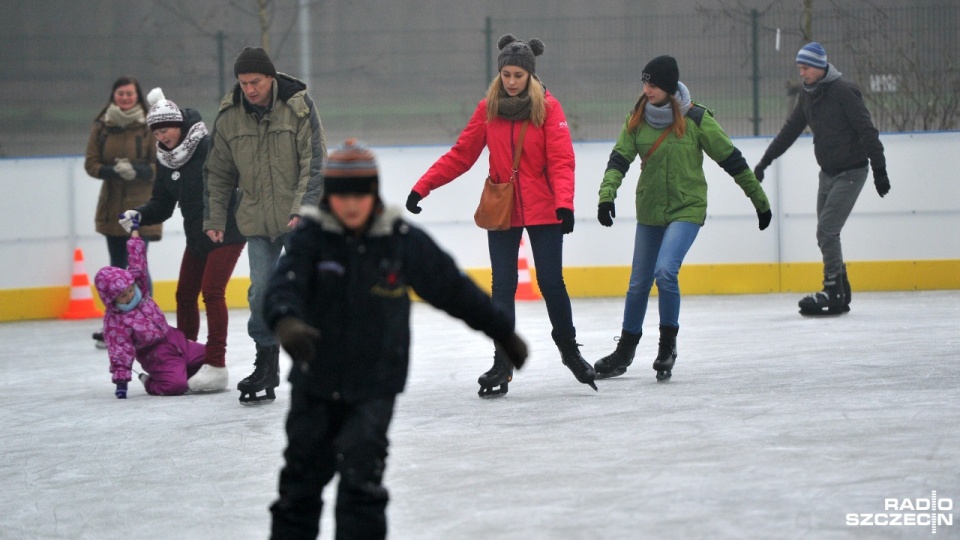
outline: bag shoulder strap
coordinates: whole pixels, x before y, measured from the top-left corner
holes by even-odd
[[[514,155],[513,166],[513,172],[518,173],[521,156],[522,149],[526,131],[529,123],[529,119],[523,122],[517,144]]]
[[[668,127],[663,131],[654,144],[648,151],[641,159],[642,164],[646,162],[649,158],[658,148],[665,139],[670,133],[671,129]]]

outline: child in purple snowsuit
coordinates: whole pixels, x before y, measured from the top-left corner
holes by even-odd
[[[185,339],[183,332],[169,325],[162,311],[150,296],[147,281],[146,252],[145,243],[139,236],[139,232],[136,227],[127,243],[129,261],[127,270],[110,266],[100,269],[95,276],[95,284],[101,299],[106,308],[104,318],[104,338],[110,358],[110,368],[117,398],[125,399],[133,361],[138,360],[146,373],[139,376],[149,395],[182,395],[189,389],[188,380],[204,363],[205,345]]]

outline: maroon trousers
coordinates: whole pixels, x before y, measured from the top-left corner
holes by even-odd
[[[204,363],[217,367],[225,367],[225,357],[228,323],[228,312],[225,299],[225,290],[245,243],[223,245],[213,250],[205,257],[200,256],[186,248],[182,259],[176,295],[177,309],[177,326],[189,341],[197,341],[200,323],[198,298],[202,294],[206,312],[208,333]]]

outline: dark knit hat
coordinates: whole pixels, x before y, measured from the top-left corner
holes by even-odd
[[[341,145],[330,152],[323,165],[324,187],[324,198],[331,194],[371,194],[378,195],[378,171],[376,158],[364,143],[355,138],[349,138]]]
[[[679,75],[679,69],[676,60],[672,56],[662,55],[653,59],[643,68],[642,77],[642,82],[648,82],[658,87],[666,92],[670,95],[674,95],[678,91]]]
[[[183,116],[181,111],[177,104],[165,98],[161,88],[157,87],[150,91],[147,98],[151,106],[146,116],[146,120],[149,130],[155,130],[170,127],[182,127],[183,123]]]
[[[276,77],[277,72],[271,60],[265,50],[261,47],[245,47],[239,54],[235,60],[234,69],[235,76],[246,73],[258,73]]]
[[[802,47],[798,52],[796,59],[796,63],[803,64],[816,68],[823,69],[827,69],[827,54],[822,45],[816,42],[810,42]]]
[[[541,55],[544,50],[544,44],[538,39],[534,38],[527,42],[523,42],[510,34],[506,34],[498,40],[498,48],[500,51],[498,58],[498,71],[503,69],[504,65],[509,65],[521,67],[532,75],[535,74],[535,57]]]

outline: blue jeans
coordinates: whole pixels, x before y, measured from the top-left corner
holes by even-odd
[[[110,261],[110,266],[125,269],[128,267],[128,253],[126,244],[129,237],[121,236],[106,236],[108,250]],[[153,284],[149,272],[149,264],[148,267],[147,275],[148,291],[151,297],[153,296]],[[146,255],[149,244],[149,240],[145,237],[141,237],[143,241]]]
[[[679,328],[680,292],[678,282],[678,274],[684,258],[701,228],[697,224],[677,221],[671,223],[664,227],[637,224],[631,275],[625,304],[622,329],[634,334],[641,332],[651,288],[655,279],[658,286],[660,325]]]
[[[289,238],[291,232],[272,240],[268,237],[247,237],[247,247],[250,270],[250,285],[248,289],[248,301],[251,313],[248,322],[248,333],[258,347],[271,347],[278,344],[275,336],[268,326],[263,316],[264,298],[269,281],[278,263],[282,249]]]
[[[575,336],[575,329],[573,325],[571,304],[562,275],[562,258],[563,236],[560,224],[531,226],[526,227],[536,268],[539,287],[545,301],[549,318],[553,329],[552,336]],[[492,273],[492,295],[494,303],[506,311],[512,321],[515,321],[515,299],[518,282],[518,256],[523,227],[514,227],[505,231],[488,231],[488,244]]]

